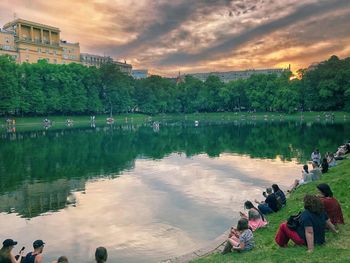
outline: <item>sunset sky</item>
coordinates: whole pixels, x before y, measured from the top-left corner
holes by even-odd
[[[334,54],[340,57],[350,56],[350,0],[232,0],[63,0],[0,0],[0,23],[1,27],[15,17],[21,18],[61,28],[61,38],[71,42],[80,42],[81,52],[112,56],[116,59],[129,62],[136,68],[148,68],[151,73],[169,76],[174,76],[179,71],[186,73],[194,72],[223,71],[264,68],[285,67],[291,64],[294,71],[315,62],[324,60]]]

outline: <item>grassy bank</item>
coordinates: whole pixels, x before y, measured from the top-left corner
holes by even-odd
[[[258,230],[254,233],[256,244],[255,250],[245,253],[231,253],[227,255],[214,254],[204,258],[192,262],[194,263],[245,262],[299,262],[350,262],[350,193],[350,160],[341,161],[336,167],[331,168],[330,172],[323,175],[321,181],[311,183],[300,187],[289,197],[287,206],[281,211],[268,217],[270,223],[267,228]],[[317,194],[316,185],[322,182],[328,183],[331,187],[335,196],[341,204],[346,223],[345,225],[339,226],[339,234],[326,233],[326,244],[322,246],[316,246],[312,254],[307,253],[306,247],[296,247],[291,240],[288,248],[279,248],[274,241],[275,234],[278,228],[279,224],[287,219],[289,215],[294,214],[303,209],[303,198],[306,193]]]

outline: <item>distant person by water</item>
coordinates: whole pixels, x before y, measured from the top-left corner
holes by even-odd
[[[340,205],[337,199],[333,197],[333,193],[329,185],[327,184],[323,183],[316,186],[319,191],[320,195],[320,199],[324,206],[324,208],[327,214],[331,221],[333,225],[340,224],[344,224],[344,220],[342,210]]]
[[[246,201],[244,204],[245,209],[248,209],[248,215],[242,212],[240,212],[240,216],[243,218],[244,218],[248,219],[248,223],[250,228],[254,231],[259,228],[264,227],[268,224],[267,220],[266,219],[262,213],[255,207],[251,201]]]
[[[42,255],[45,243],[41,240],[37,240],[33,242],[33,246],[34,250],[33,252],[29,252],[24,259],[22,263],[42,263],[43,261],[43,255]]]
[[[314,162],[312,164],[313,169],[310,172],[312,180],[312,181],[316,181],[321,179],[321,176],[322,172],[320,168],[318,167],[318,163]]]
[[[317,165],[320,165],[321,161],[321,154],[319,150],[320,149],[315,149],[311,154],[311,159],[312,161],[317,163]]]
[[[275,195],[277,199],[278,202],[280,200],[282,206],[285,206],[287,201],[287,200],[284,193],[279,187],[277,184],[273,184],[272,186],[273,192]]]
[[[254,201],[258,204],[258,209],[264,214],[268,214],[279,211],[278,210],[278,203],[276,197],[272,192],[272,188],[267,188],[265,193],[264,191],[263,194],[266,199],[264,200],[266,201],[260,202],[256,200]]]
[[[309,173],[308,165],[306,163],[303,167],[302,172],[302,178],[298,180],[299,179],[296,179],[293,185],[291,190],[287,192],[291,192],[301,185],[306,184],[312,181],[312,175],[313,174]]]
[[[249,229],[248,221],[246,218],[242,218],[238,221],[237,226],[237,228],[231,228],[231,231],[222,254],[226,254],[232,251],[248,251],[253,249],[255,245],[254,240],[253,234],[252,230]]]
[[[20,263],[22,259],[23,255],[23,251],[21,249],[19,256],[17,260],[14,255],[13,256],[12,251],[15,245],[17,245],[17,242],[11,239],[7,239],[3,241],[3,245],[1,249],[0,250],[0,263]]]
[[[95,253],[95,257],[96,263],[103,263],[107,262],[108,255],[107,250],[105,247],[97,247]]]
[[[322,161],[321,166],[321,170],[322,174],[327,173],[328,171],[329,165],[327,159],[328,158],[323,158]]]
[[[326,156],[329,168],[330,167],[334,167],[336,165],[336,161],[334,157],[334,154],[332,153],[328,153]]]

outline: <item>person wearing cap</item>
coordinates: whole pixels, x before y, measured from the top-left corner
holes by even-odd
[[[16,259],[14,255],[13,257],[12,250],[16,244],[17,246],[17,242],[11,239],[7,239],[3,241],[3,246],[0,250],[0,263],[20,263],[22,259],[23,255],[23,251],[21,250],[20,254],[17,260]]]
[[[44,246],[45,243],[41,240],[37,240],[33,242],[33,246],[34,250],[33,252],[29,252],[24,259],[25,260],[21,263],[42,263],[43,261],[43,259],[42,254]]]

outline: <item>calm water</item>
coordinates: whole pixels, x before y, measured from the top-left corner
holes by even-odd
[[[350,124],[252,123],[215,123],[200,123],[199,127],[194,127],[193,123],[161,123],[159,130],[147,124],[136,126],[129,125],[121,126],[37,131],[9,133],[2,129],[0,135],[0,239],[11,237],[19,241],[18,250],[24,245],[29,250],[33,240],[41,238],[47,243],[45,250],[45,263],[66,254],[72,262],[92,262],[94,250],[97,246],[107,246],[110,262],[157,262],[168,257],[177,256],[203,246],[222,233],[232,224],[236,222],[244,201],[248,199],[261,198],[261,193],[265,187],[277,182],[284,190],[300,175],[301,163],[306,161],[314,147],[318,146],[322,152],[335,150],[344,140],[349,139]]]

